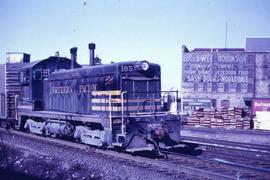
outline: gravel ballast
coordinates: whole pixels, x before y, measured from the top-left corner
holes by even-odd
[[[94,150],[94,148],[90,148],[86,150],[65,146],[58,144],[21,136],[1,131],[0,130],[1,141],[0,176],[4,177],[10,173],[16,176],[27,176],[27,179],[107,179],[189,179],[183,173],[171,172],[147,165],[141,163],[139,164],[132,161],[121,159],[114,157],[97,153]]]

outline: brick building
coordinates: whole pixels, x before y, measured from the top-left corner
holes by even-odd
[[[191,51],[187,47],[183,45],[182,50],[182,83],[181,92],[183,96],[184,108],[187,111],[192,110],[201,106],[215,107],[219,108],[224,107],[244,107],[251,104],[252,99],[257,98],[270,98],[270,38],[247,38],[246,43],[246,48],[197,48]]]

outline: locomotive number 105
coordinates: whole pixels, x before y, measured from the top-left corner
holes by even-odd
[[[121,72],[133,72],[134,70],[134,69],[133,65],[121,65]]]

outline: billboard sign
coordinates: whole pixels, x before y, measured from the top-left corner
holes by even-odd
[[[255,116],[256,112],[261,111],[266,111],[270,112],[270,99],[254,99],[252,102],[252,111]]]

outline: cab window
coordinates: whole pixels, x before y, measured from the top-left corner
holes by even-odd
[[[29,73],[30,75],[29,70],[23,70],[25,71],[21,71],[20,74],[20,82],[23,83],[29,83],[29,75],[30,77]]]
[[[42,80],[42,69],[37,69],[33,71],[33,80]]]

